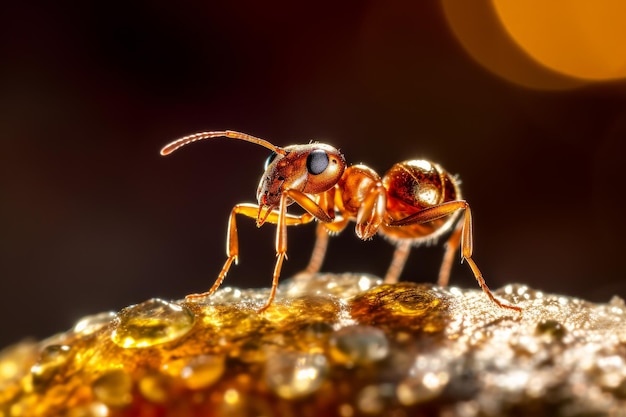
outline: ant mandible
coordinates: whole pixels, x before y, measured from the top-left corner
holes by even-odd
[[[276,261],[270,295],[260,312],[265,311],[274,301],[281,269],[287,250],[287,226],[305,224],[317,219],[317,238],[310,261],[304,272],[312,274],[320,270],[326,251],[329,233],[337,233],[343,230],[352,219],[356,222],[355,233],[363,240],[371,239],[377,232],[397,245],[391,263],[384,279],[384,283],[396,283],[402,271],[412,245],[431,240],[451,230],[439,274],[438,285],[447,286],[454,256],[460,244],[461,260],[468,263],[479,285],[490,300],[500,307],[521,312],[521,308],[501,302],[490,291],[472,257],[473,239],[471,210],[467,202],[462,199],[458,179],[448,173],[440,165],[424,160],[409,160],[395,164],[382,178],[371,168],[360,164],[347,167],[344,156],[334,147],[321,143],[313,143],[278,147],[265,140],[239,132],[227,130],[197,133],[177,140],[165,146],[160,155],[168,155],[183,146],[199,140],[223,137],[251,142],[269,149],[273,152],[265,163],[265,170],[257,190],[258,204],[242,203],[234,206],[229,217],[227,241],[227,259],[212,287],[205,293],[187,295],[188,301],[212,295],[221,285],[233,262],[237,263],[239,251],[236,216],[240,214],[255,219],[258,228],[266,222],[277,224],[276,241]],[[287,213],[286,207],[295,202],[305,210],[300,216]]]

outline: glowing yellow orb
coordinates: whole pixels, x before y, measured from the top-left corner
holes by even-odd
[[[493,73],[507,80],[527,87],[541,89],[567,89],[593,82],[626,78],[626,0],[599,0],[595,1],[581,0],[495,0],[472,2],[453,0],[441,0],[442,8],[452,32],[471,57]]]
[[[495,10],[506,30],[519,46],[538,62],[556,71],[575,77],[591,80],[604,80],[626,77],[626,0],[599,0],[595,1],[583,0],[526,0],[522,1],[506,0],[492,0]]]

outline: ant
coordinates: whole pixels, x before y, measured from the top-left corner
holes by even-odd
[[[234,206],[229,217],[227,241],[227,259],[212,287],[205,293],[188,295],[185,299],[192,300],[212,295],[221,285],[233,262],[237,263],[239,250],[236,220],[237,214],[256,219],[257,228],[268,222],[277,225],[276,240],[276,261],[270,295],[260,312],[269,308],[275,297],[282,265],[287,252],[287,226],[305,224],[317,219],[317,238],[309,264],[303,272],[313,274],[320,270],[327,248],[328,236],[343,231],[351,220],[356,222],[355,233],[363,240],[369,240],[378,232],[397,246],[391,264],[384,279],[384,283],[397,283],[412,245],[434,240],[451,229],[438,279],[438,285],[447,286],[454,256],[460,244],[461,262],[467,262],[484,293],[499,307],[521,312],[522,308],[498,301],[490,291],[472,257],[473,247],[472,216],[468,203],[462,199],[458,179],[448,173],[438,164],[425,160],[409,160],[395,164],[382,178],[372,169],[362,164],[347,166],[344,156],[335,147],[321,143],[313,143],[278,147],[265,140],[243,133],[228,130],[204,132],[187,136],[170,143],[161,150],[161,155],[168,155],[183,146],[200,140],[223,137],[250,142],[270,149],[272,153],[267,160],[257,191],[257,204],[241,203]],[[295,203],[304,208],[304,213],[297,215],[287,213],[287,206]]]

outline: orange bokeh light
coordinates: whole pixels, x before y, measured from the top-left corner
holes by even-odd
[[[575,77],[591,80],[606,80],[626,77],[626,2],[622,0],[601,0],[597,1],[579,0],[526,0],[522,1],[504,0],[492,0],[496,12],[510,36],[534,59],[551,69]]]
[[[442,0],[441,4],[451,30],[465,50],[478,62],[492,72],[505,79],[527,87],[539,89],[568,89],[596,81],[626,78],[626,0],[601,0],[594,2],[583,0],[523,0],[487,0],[475,2],[467,2],[455,0]]]

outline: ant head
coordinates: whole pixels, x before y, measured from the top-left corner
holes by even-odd
[[[211,131],[190,135],[174,141],[162,148],[161,155],[168,155],[181,147],[193,142],[206,139],[222,137],[247,141],[270,149],[272,153],[265,163],[265,172],[260,182],[257,192],[257,197],[260,209],[265,206],[270,210],[278,205],[281,193],[286,189],[294,189],[307,194],[318,194],[330,189],[339,181],[346,167],[346,163],[342,154],[335,148],[329,145],[320,143],[313,143],[302,145],[293,145],[282,148],[260,138],[234,131]],[[288,201],[289,205],[294,201]]]
[[[337,149],[329,145],[321,143],[312,143],[303,145],[291,145],[284,148],[285,154],[273,152],[266,161],[264,174],[260,181],[257,193],[257,198],[259,205],[272,207],[278,205],[281,193],[286,189],[293,189],[306,194],[318,194],[330,189],[339,181],[346,167],[345,158]],[[288,205],[294,202],[288,201]]]

